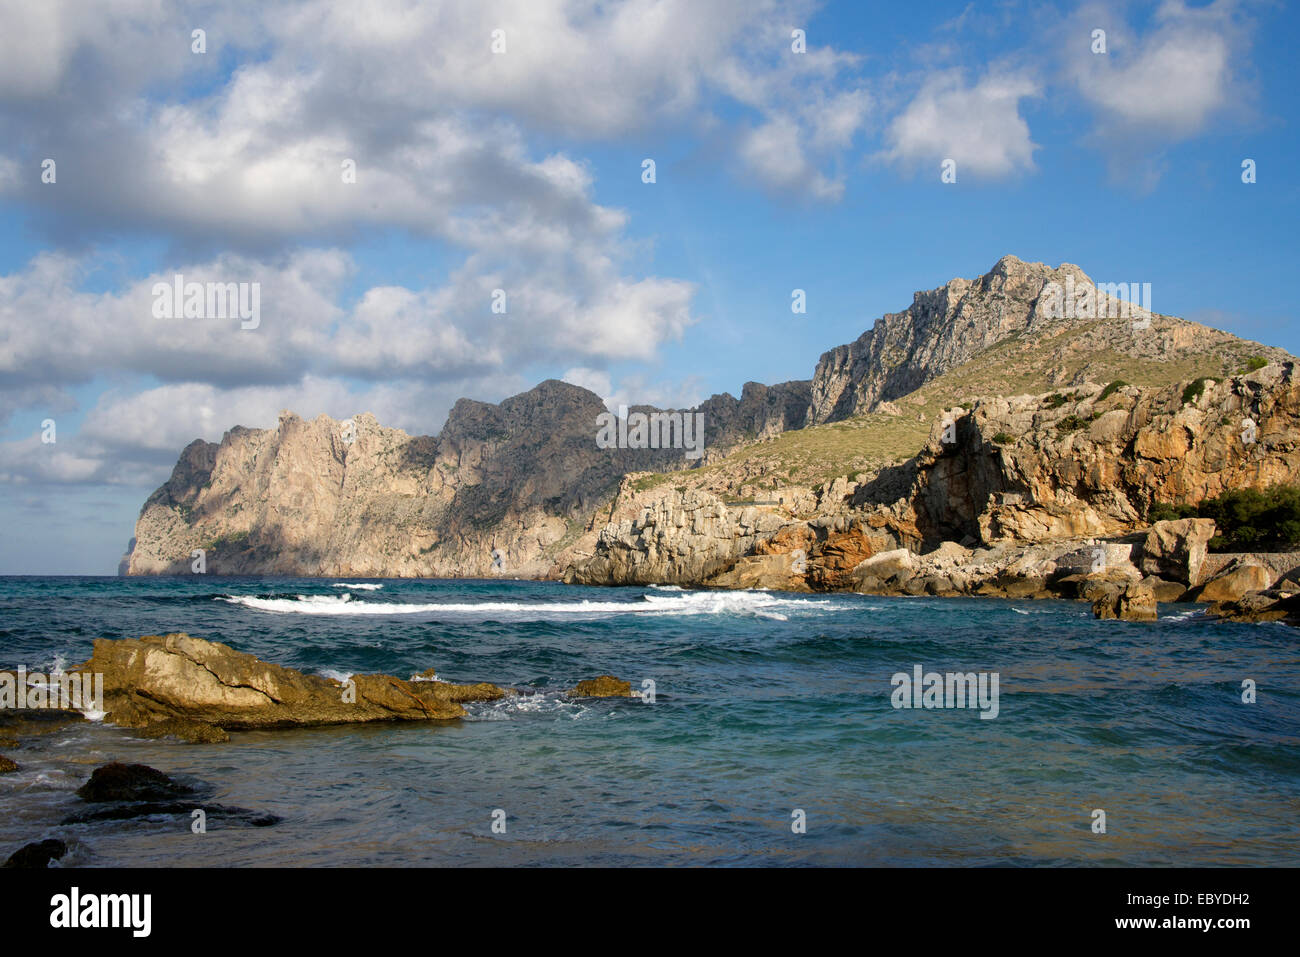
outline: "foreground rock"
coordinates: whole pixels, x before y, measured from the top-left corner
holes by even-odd
[[[609,675],[603,675],[596,678],[580,681],[568,694],[577,697],[634,697],[631,688],[631,683]]]
[[[48,839],[25,845],[7,859],[0,868],[45,869],[54,860],[60,859],[67,853],[67,846],[62,840]]]
[[[125,820],[158,815],[189,815],[200,807],[207,817],[233,825],[264,827],[279,823],[281,819],[273,814],[217,804],[199,804],[193,799],[194,789],[149,766],[114,762],[97,768],[88,780],[76,793],[81,799],[98,806],[75,812],[62,821],[63,825]]]
[[[219,643],[176,633],[137,639],[96,640],[92,657],[79,670],[103,675],[106,719],[121,726],[148,729],[166,721],[162,733],[212,736],[192,723],[228,730],[323,725],[381,721],[448,720],[464,716],[463,702],[498,699],[506,692],[492,684],[458,685],[444,682],[406,681],[387,675],[357,675],[345,683],[268,663]]]
[[[138,801],[163,800],[191,793],[192,789],[171,779],[163,773],[145,765],[114,762],[96,769],[89,780],[76,792],[79,797],[89,802]]]
[[[0,773],[9,773],[19,770],[19,765],[15,762],[7,757],[0,755]]]

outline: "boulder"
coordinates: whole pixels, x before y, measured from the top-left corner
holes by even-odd
[[[849,573],[848,582],[854,591],[866,594],[906,594],[905,584],[919,572],[919,565],[914,555],[905,547],[878,553],[858,563]],[[919,583],[913,594],[923,593],[924,585]]]
[[[1135,621],[1157,621],[1157,606],[1155,594],[1150,585],[1143,581],[1129,583],[1123,586],[1110,585],[1107,593],[1097,598],[1093,604],[1094,616],[1099,619],[1115,619]]]
[[[190,794],[192,789],[169,778],[166,774],[145,765],[114,762],[95,769],[89,780],[78,789],[77,795],[88,802],[150,801],[166,800]]]
[[[1208,549],[1208,543],[1215,533],[1215,522],[1211,519],[1189,519],[1157,521],[1148,532],[1142,548],[1141,569],[1145,574],[1183,583],[1192,587],[1201,583],[1202,568]]]
[[[1273,577],[1269,570],[1259,565],[1246,563],[1239,565],[1224,572],[1204,585],[1197,595],[1196,600],[1204,602],[1235,602],[1251,592],[1264,591],[1271,586]]]
[[[386,675],[356,675],[345,683],[268,663],[219,643],[178,633],[137,639],[95,640],[93,656],[80,670],[103,675],[107,720],[126,727],[147,729],[160,721],[173,721],[164,732],[217,741],[218,736],[198,725],[230,730],[405,720],[448,720],[464,715],[463,702],[501,698],[506,692],[491,684],[462,685],[429,681],[410,682]]]
[[[873,578],[880,581],[901,580],[911,577],[917,567],[912,554],[906,547],[879,553],[866,558],[853,567],[852,574],[855,579]]]
[[[630,682],[622,680],[610,675],[603,675],[596,678],[581,681],[568,693],[572,696],[579,697],[633,697]]]
[[[811,591],[805,579],[808,564],[806,556],[794,551],[776,554],[757,554],[740,558],[731,567],[708,580],[707,584],[711,587],[742,589],[766,588],[776,590],[803,592]]]
[[[8,858],[0,868],[46,869],[53,860],[61,859],[67,853],[67,846],[63,841],[55,839],[48,839],[25,845]]]

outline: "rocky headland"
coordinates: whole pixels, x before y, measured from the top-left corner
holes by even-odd
[[[717,395],[693,411],[706,415],[706,455],[695,461],[679,448],[600,448],[594,427],[605,406],[594,393],[554,380],[497,405],[461,400],[437,437],[412,437],[361,414],[343,422],[284,413],[274,430],[234,428],[218,443],[197,441],[185,449],[171,477],[144,505],[125,566],[130,574],[191,573],[193,552],[203,550],[206,573],[323,576],[503,576],[608,585],[645,584],[907,594],[1050,595],[1088,599],[1099,615],[1143,618],[1156,601],[1183,599],[1229,603],[1288,584],[1296,565],[1287,558],[1239,555],[1218,562],[1205,582],[1207,529],[1148,522],[1152,506],[1196,504],[1230,489],[1261,488],[1300,480],[1300,403],[1293,356],[1175,317],[1124,309],[1100,292],[1093,312],[1064,319],[1051,306],[1052,285],[1092,286],[1076,265],[1048,266],[1007,256],[985,275],[916,294],[909,309],[884,316],[856,341],[824,353],[811,379],[769,387],[749,382],[738,399]]]

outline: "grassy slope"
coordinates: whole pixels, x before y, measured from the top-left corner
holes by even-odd
[[[1174,359],[1132,357],[1103,346],[1087,346],[1086,325],[1052,337],[1011,337],[893,403],[901,414],[868,413],[838,422],[782,433],[772,439],[740,447],[718,462],[695,470],[638,475],[633,486],[639,491],[665,484],[703,488],[736,502],[784,486],[812,487],[844,475],[860,480],[885,465],[906,460],[921,450],[934,422],[944,411],[980,396],[1037,394],[1074,385],[1087,380],[1103,385],[1118,379],[1133,385],[1161,387],[1199,377],[1221,378],[1241,371],[1253,355],[1284,356],[1281,351],[1205,329],[1206,348]]]

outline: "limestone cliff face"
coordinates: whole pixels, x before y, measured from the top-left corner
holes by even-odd
[[[694,488],[660,488],[638,494],[625,482],[590,556],[574,561],[565,580],[581,583],[668,583],[820,590],[845,587],[855,568],[878,554],[903,549],[919,554],[956,542],[960,548],[1070,542],[1123,535],[1145,527],[1145,515],[1153,503],[1195,503],[1228,489],[1300,482],[1300,387],[1291,362],[1207,384],[1184,402],[1185,383],[1163,389],[1085,385],[1067,394],[987,398],[934,423],[929,442],[915,458],[856,483],[843,478],[817,490],[786,489],[772,503],[736,506]]]
[[[899,537],[916,546],[932,546],[941,541],[969,539],[986,544],[1015,540],[1020,542],[1121,534],[1143,526],[1146,512],[1154,503],[1195,503],[1234,488],[1259,488],[1300,480],[1300,391],[1293,363],[1288,362],[1206,385],[1183,401],[1189,382],[1158,390],[1123,387],[1104,397],[1102,387],[1090,384],[1064,395],[997,397],[975,403],[971,411],[957,410],[945,443],[945,423],[936,423],[927,446],[915,460],[862,486],[851,499],[856,507],[873,507],[893,499],[890,509]],[[900,479],[907,488],[895,499]]]
[[[1112,299],[1103,285],[1091,306],[1077,301],[1072,309],[1052,297],[1050,284],[1077,293],[1096,286],[1079,267],[1066,263],[1055,269],[1041,263],[1026,263],[1013,256],[1005,256],[987,274],[975,280],[957,278],[934,290],[916,293],[909,309],[884,316],[855,342],[832,349],[821,356],[812,381],[809,423],[831,422],[874,409],[903,396],[997,344],[1016,337],[1055,340],[1054,351],[1063,366],[1074,355],[1106,350],[1126,357],[1174,361],[1193,352],[1203,354],[1239,341],[1229,334],[1177,318],[1131,310],[1120,316],[1120,299]],[[1258,354],[1277,360],[1289,358],[1283,350],[1259,347]]]
[[[812,380],[744,385],[739,399],[722,393],[701,404],[706,442],[701,460],[682,449],[599,448],[596,422],[606,409],[594,393],[553,379],[497,405],[464,399],[457,403],[438,437],[410,436],[362,414],[346,422],[283,413],[275,429],[232,428],[219,443],[196,441],[183,451],[171,476],[145,503],[123,568],[127,574],[188,573],[200,548],[209,574],[562,577],[582,582],[752,583],[751,567],[792,554],[782,587],[838,587],[850,566],[881,551],[942,541],[1046,540],[1133,528],[1152,501],[1194,501],[1235,485],[1264,485],[1291,476],[1293,392],[1288,354],[1175,318],[1152,314],[1139,333],[1129,318],[1056,318],[1048,284],[1091,286],[1079,267],[1025,263],[1008,255],[977,280],[958,279],[916,296],[909,309],[883,317],[857,341],[823,354]],[[734,502],[690,479],[699,465],[726,471],[729,451],[876,409],[900,419],[919,386],[943,384],[974,366],[993,370],[983,383],[944,393],[943,403],[983,394],[970,408],[950,412],[955,437],[934,419],[929,444],[907,463],[806,488],[791,481],[788,462],[763,463],[740,487],[769,489],[757,503]],[[1274,363],[1257,375],[1214,384],[1192,403],[1181,403],[1181,388],[1120,390],[1103,399],[1086,378],[1133,360],[1163,369],[1235,369],[1252,356]],[[1062,398],[1004,397],[1006,380],[1033,358],[1033,381],[1072,383]],[[869,466],[902,461],[920,446],[925,426],[915,426],[903,447]],[[1256,415],[1257,443],[1233,442],[1246,414]],[[644,472],[681,473],[681,480],[643,484]],[[867,435],[846,429],[830,449]]]
[[[322,415],[310,422],[286,411],[274,430],[232,428],[219,444],[197,441],[185,448],[169,480],[150,497],[142,511],[126,567],[127,574],[189,573],[195,550],[203,549],[206,573],[350,576],[482,576],[541,577],[551,573],[558,554],[578,537],[596,507],[608,501],[624,473],[694,465],[683,449],[602,449],[596,445],[597,418],[607,411],[595,393],[552,379],[497,405],[464,399],[456,404],[437,439],[383,427],[368,413],[343,423]],[[751,436],[782,430],[807,409],[807,382],[771,387],[747,384],[741,399],[718,395],[705,404],[706,449],[724,449]]]

